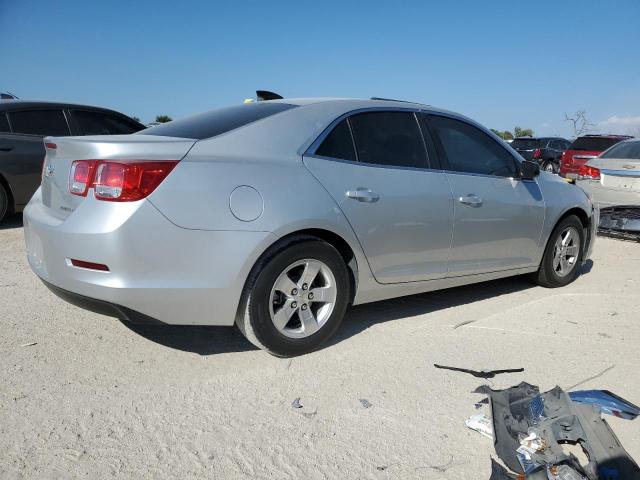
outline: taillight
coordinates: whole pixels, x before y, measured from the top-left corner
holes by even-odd
[[[578,179],[585,179],[600,180],[600,169],[586,165],[579,166]]]
[[[534,159],[540,158],[541,154],[541,149],[537,149],[534,151],[533,158]]]
[[[69,182],[69,189],[71,194],[82,196],[86,196],[88,190],[93,177],[93,171],[95,167],[95,162],[91,160],[82,160],[78,161],[74,161],[71,167]]]
[[[110,201],[134,201],[142,199],[150,195],[179,162],[175,161],[124,161],[80,160],[73,162],[70,176],[69,189],[72,194],[86,196],[89,188],[94,188],[94,195],[96,199]]]

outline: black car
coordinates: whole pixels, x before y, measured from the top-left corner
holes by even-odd
[[[560,161],[563,152],[569,148],[572,142],[560,137],[518,137],[512,141],[511,145],[524,159],[529,160],[537,161],[543,170],[555,173],[559,173]]]
[[[44,136],[67,136],[129,134],[145,129],[144,125],[118,112],[102,108],[80,105],[37,101],[15,100],[0,100],[0,221],[7,212],[21,212],[40,184],[42,167],[45,151],[43,140]]]

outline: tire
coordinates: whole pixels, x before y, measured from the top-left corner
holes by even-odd
[[[0,221],[2,221],[7,212],[8,208],[8,202],[9,204],[7,192],[1,184],[0,185]]]
[[[236,324],[245,337],[254,345],[276,356],[283,357],[296,356],[314,351],[333,335],[342,321],[350,298],[350,284],[348,270],[342,257],[333,246],[315,237],[301,236],[275,248],[263,256],[264,260],[256,265],[249,277],[240,305]],[[308,279],[317,268],[317,273],[312,283],[306,285],[304,272]],[[321,296],[330,301],[333,295],[333,302],[318,300]]]
[[[545,171],[556,174],[558,170],[554,162],[550,161],[546,161],[548,162],[545,162],[542,168]]]
[[[584,228],[580,220],[575,215],[571,215],[560,221],[553,231],[548,241],[541,263],[539,270],[532,276],[532,280],[539,285],[549,288],[555,288],[564,286],[574,281],[579,274],[580,268],[584,254]],[[566,233],[571,231],[571,237],[564,248],[562,247],[560,237],[565,238]],[[569,259],[571,252],[575,252],[572,263]],[[562,258],[565,258],[566,263],[563,263]],[[570,268],[566,270],[567,263]],[[556,250],[560,247],[560,251]],[[557,259],[559,255],[560,260]]]

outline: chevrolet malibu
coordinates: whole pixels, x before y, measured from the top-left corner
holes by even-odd
[[[312,352],[336,332],[348,306],[523,274],[546,287],[562,287],[575,279],[592,246],[599,213],[582,190],[524,160],[479,123],[454,113],[419,104],[378,99],[282,99],[228,107],[170,122],[130,135],[47,138],[42,184],[25,210],[24,221],[29,264],[50,290],[73,304],[130,322],[202,325],[237,325],[250,342],[280,357]]]

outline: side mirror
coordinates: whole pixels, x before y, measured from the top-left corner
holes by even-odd
[[[536,162],[525,160],[521,162],[520,171],[520,178],[526,180],[532,180],[540,174],[540,165]]]

